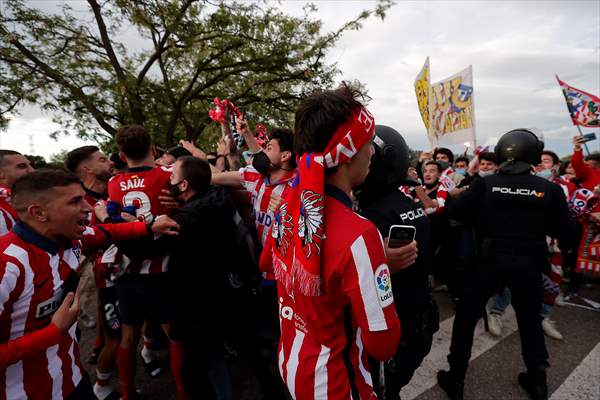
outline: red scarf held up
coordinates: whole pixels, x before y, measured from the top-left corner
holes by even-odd
[[[325,170],[344,164],[357,154],[364,145],[369,143],[374,135],[375,122],[373,117],[366,108],[360,106],[349,119],[336,130],[323,153],[305,153],[299,158],[297,180],[288,195],[282,202],[275,216],[275,221],[271,232],[273,240],[273,267],[277,280],[283,283],[289,294],[296,290],[307,296],[318,296],[322,294],[321,282],[321,258],[324,238],[324,200]]]

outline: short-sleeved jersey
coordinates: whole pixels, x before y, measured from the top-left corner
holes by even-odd
[[[172,168],[163,166],[145,167],[129,168],[127,172],[113,176],[108,184],[108,194],[109,200],[117,202],[123,207],[130,206],[135,207],[138,219],[145,222],[152,222],[157,215],[170,214],[170,210],[163,206],[158,198],[162,193],[162,189],[168,189]],[[142,274],[167,272],[168,256],[162,258],[150,259],[132,262],[127,264],[126,268],[128,273],[138,273]]]
[[[278,350],[278,364],[281,375],[294,399],[375,399],[368,364],[368,358],[361,336],[366,332],[385,331],[399,324],[394,307],[390,272],[387,266],[381,236],[373,224],[352,211],[350,199],[344,194],[326,192],[324,217],[325,237],[322,254],[322,296],[308,297],[298,293],[288,293],[282,283],[278,282],[281,334]]]
[[[268,209],[268,207],[272,193],[274,193],[282,197],[286,196],[296,175],[295,171],[289,173],[281,180],[271,182],[268,177],[260,173],[250,165],[239,170],[242,185],[251,195],[251,199],[253,211],[252,213],[254,218],[259,239],[262,246],[264,246],[271,229],[274,219],[274,213]]]
[[[0,186],[0,236],[5,234],[9,232],[12,228],[15,223],[18,219],[16,212],[13,208],[10,201],[10,189],[5,187]]]
[[[117,240],[142,236],[146,234],[145,225],[141,223],[94,227],[87,227],[82,240],[72,242],[71,247],[59,248],[47,239],[21,223],[17,223],[12,231],[0,238],[0,345],[4,346],[1,351],[5,352],[0,359],[9,360],[9,365],[0,365],[0,399],[13,400],[29,399],[33,400],[62,399],[68,396],[80,382],[83,370],[79,356],[79,350],[75,333],[76,325],[72,326],[68,333],[61,336],[58,342],[45,350],[23,357],[12,353],[21,349],[5,345],[26,335],[48,327],[52,316],[61,303],[66,291],[76,289],[68,286],[79,267],[79,260],[82,250],[90,251],[107,244],[111,238]]]
[[[169,214],[169,210],[161,204],[158,198],[162,193],[162,189],[168,189],[172,169],[164,166],[159,167],[144,167],[130,168],[127,172],[116,175],[112,177],[108,184],[108,196],[111,201],[115,201],[123,206],[132,206],[136,208],[137,218],[144,222],[152,222],[155,217],[164,214]]]

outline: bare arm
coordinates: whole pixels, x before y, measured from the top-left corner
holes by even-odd
[[[425,210],[430,209],[434,209],[438,207],[438,205],[436,201],[430,198],[429,197],[421,186],[416,186],[415,188],[415,192],[418,198],[421,202]]]
[[[237,119],[237,129],[244,138],[247,144],[249,149],[252,153],[256,153],[262,151],[262,147],[258,143],[255,137],[249,128],[245,116]]]
[[[229,171],[225,172],[213,172],[211,180],[211,184],[232,187],[241,187],[241,174],[237,171]],[[211,166],[211,171],[213,168],[216,170],[215,168]]]

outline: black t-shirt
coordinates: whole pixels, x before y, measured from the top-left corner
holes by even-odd
[[[415,264],[392,274],[392,286],[397,310],[420,309],[428,306],[430,297],[428,283],[429,262],[431,254],[431,241],[430,222],[423,209],[411,199],[401,192],[397,190],[386,195],[362,207],[361,214],[375,224],[383,238],[388,237],[390,226],[395,225],[409,225],[415,227],[416,231],[415,239],[418,247],[418,257]]]

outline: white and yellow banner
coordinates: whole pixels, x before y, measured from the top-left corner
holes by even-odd
[[[472,66],[470,66],[455,75],[430,86],[428,107],[429,119],[428,134],[432,147],[443,146],[468,142],[475,147],[476,143],[474,109]]]
[[[428,56],[423,67],[417,76],[414,84],[417,100],[419,111],[421,115],[422,119],[427,130],[429,131],[430,120],[429,111],[430,78],[429,63],[429,58]]]

